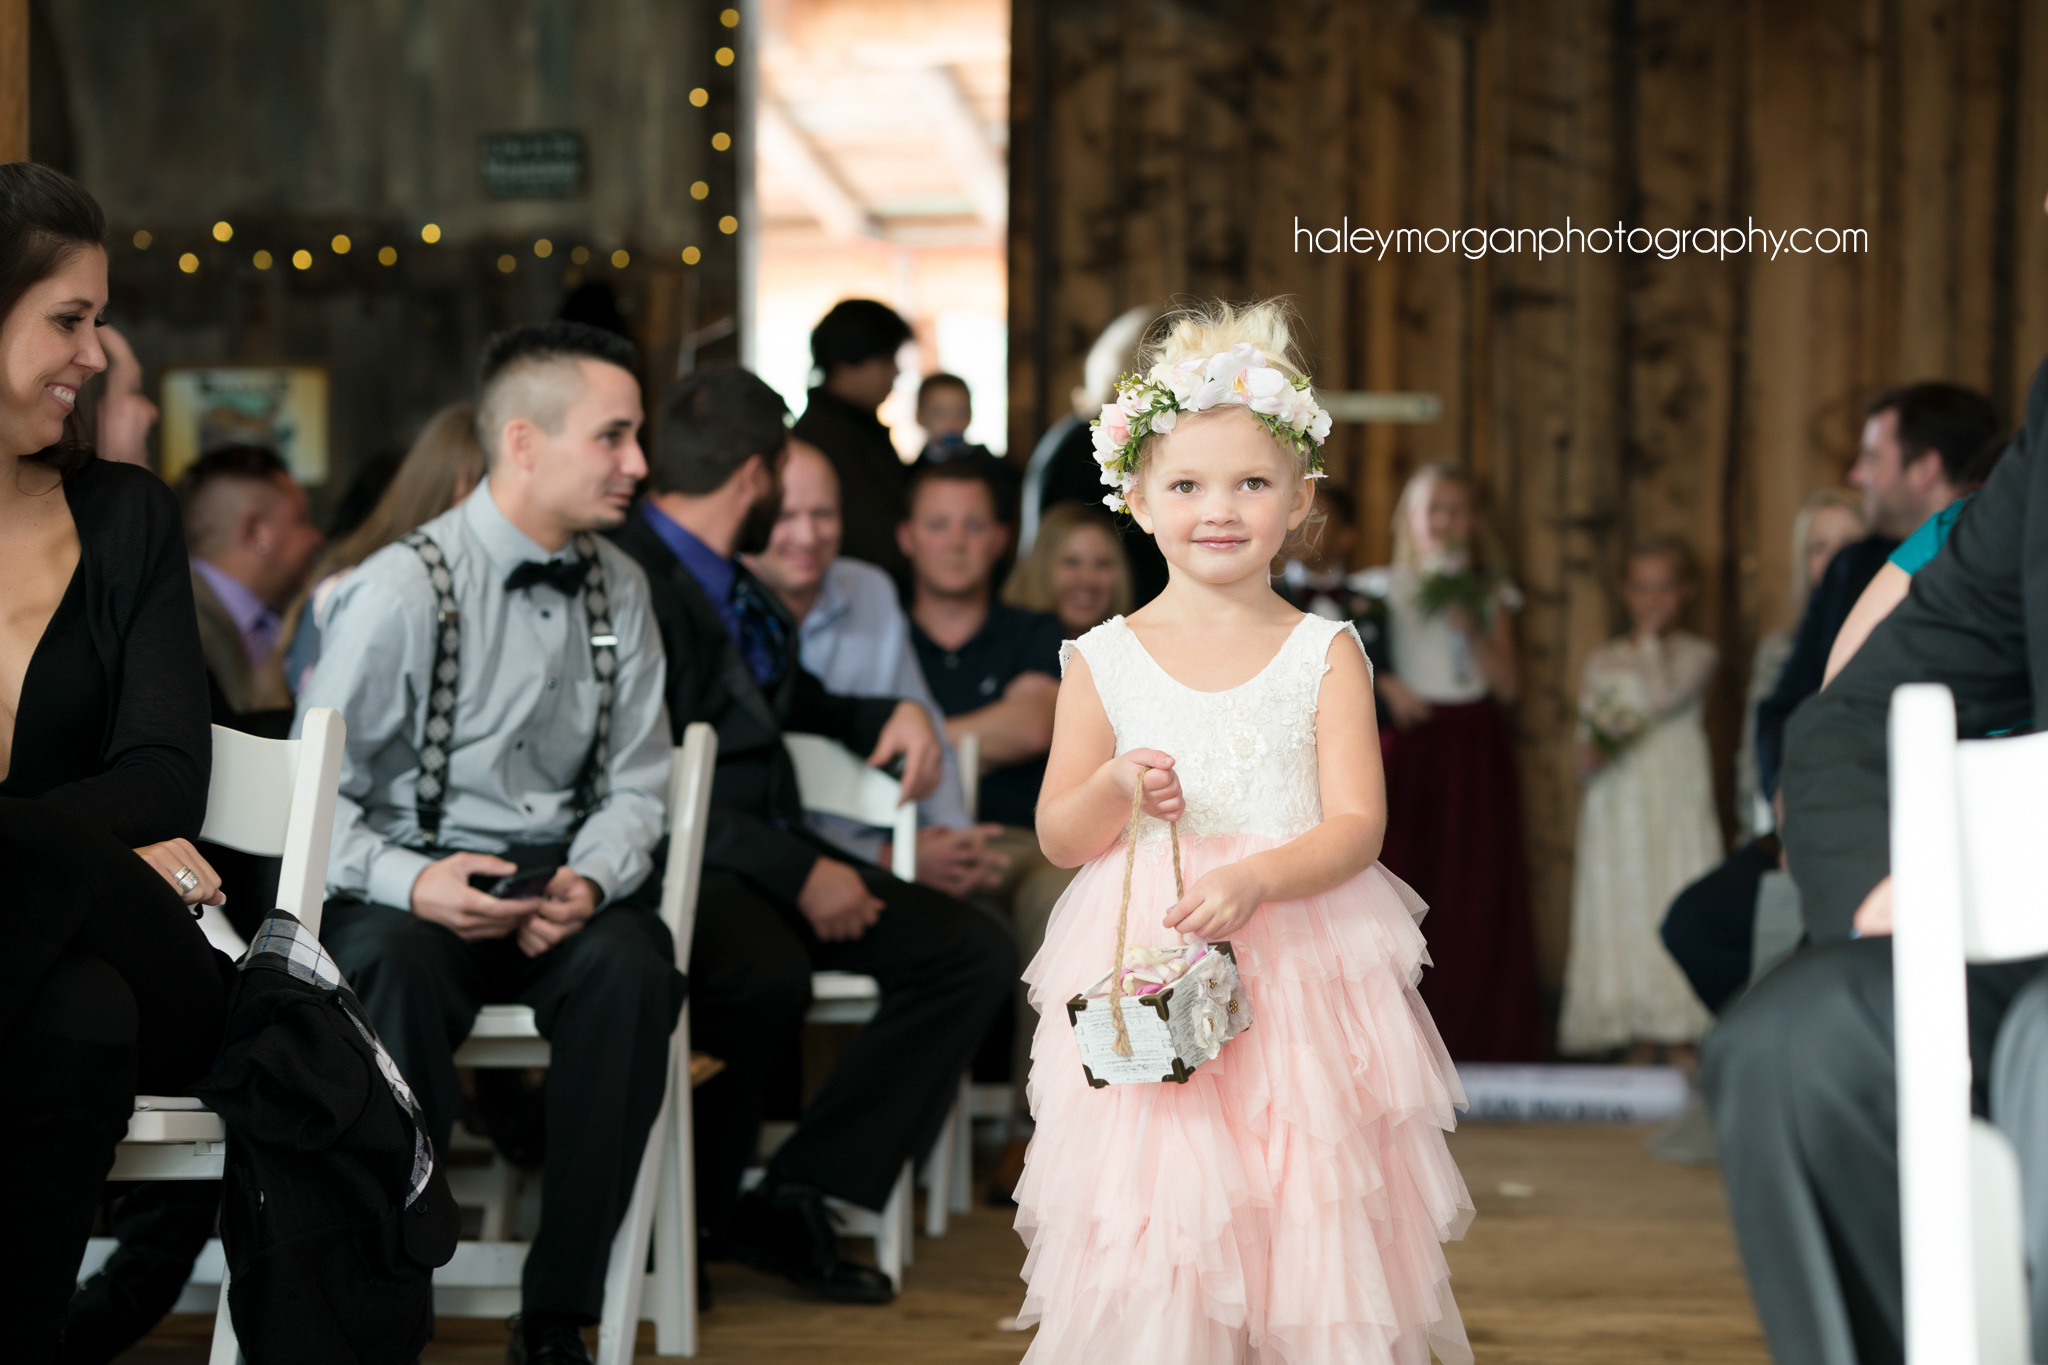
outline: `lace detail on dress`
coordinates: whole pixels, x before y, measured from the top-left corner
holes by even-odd
[[[1306,615],[1266,667],[1246,684],[1222,692],[1201,692],[1175,681],[1150,656],[1120,616],[1061,646],[1063,671],[1075,648],[1083,652],[1116,737],[1116,752],[1152,747],[1173,755],[1189,806],[1179,828],[1183,838],[1236,834],[1268,835],[1285,839],[1303,834],[1322,821],[1316,752],[1315,712],[1330,642],[1340,631],[1359,641],[1351,624]],[[1149,842],[1165,838],[1164,824],[1146,820],[1139,840]]]

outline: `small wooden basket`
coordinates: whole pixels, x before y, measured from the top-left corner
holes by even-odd
[[[1112,969],[1100,982],[1070,998],[1067,1007],[1088,1084],[1095,1088],[1131,1083],[1186,1082],[1191,1074],[1252,1023],[1251,1004],[1238,973],[1234,949],[1228,941],[1211,944],[1182,977],[1146,995],[1130,995],[1124,984],[1128,911],[1143,785],[1134,790],[1122,895]],[[1168,823],[1177,898],[1184,894],[1176,827]],[[1124,1009],[1127,997],[1139,1008]]]

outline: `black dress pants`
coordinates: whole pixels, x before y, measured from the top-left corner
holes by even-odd
[[[1903,1356],[1891,939],[1877,938],[1810,948],[1785,961],[1738,1000],[1704,1042],[1702,1079],[1717,1131],[1727,1198],[1752,1295],[1775,1361],[1805,1365],[1895,1365]],[[1968,1009],[1974,1109],[1997,1118],[2020,1151],[2030,1247],[2044,1246],[2042,1152],[2048,1148],[2048,1111],[2029,1072],[2041,1069],[2042,1040],[2000,1036],[2008,1022],[2048,1035],[2048,1009],[2015,1007],[2048,984],[2048,959],[1968,968]],[[2048,1286],[2036,1257],[2036,1319]],[[2009,1083],[1993,1093],[1993,1048]]]
[[[7,867],[7,894],[0,898],[0,936],[9,946],[0,965],[0,1092],[9,1095],[9,1119],[0,1129],[0,1162],[11,1174],[0,1200],[0,1313],[12,1362],[53,1360],[91,1223],[137,1093],[183,1093],[210,1066],[226,1024],[226,960],[212,950],[176,894],[152,868],[112,837],[76,819],[29,801],[0,797],[0,865]]]
[[[522,1296],[525,1311],[569,1314],[594,1323],[601,1314],[609,1248],[637,1177],[644,1145],[663,1098],[670,1039],[685,995],[684,979],[674,970],[671,936],[654,911],[626,902],[604,909],[583,929],[538,958],[528,958],[511,938],[467,943],[445,927],[396,908],[337,899],[326,905],[321,937],[422,1106],[437,1150],[446,1151],[461,1098],[453,1056],[485,1003],[530,1005],[552,1052],[545,1093],[545,1156],[541,1224],[524,1266]]]
[[[922,885],[905,883],[874,867],[859,867],[868,888],[886,905],[877,922],[855,941],[823,942],[795,907],[777,904],[731,872],[707,870],[703,880],[690,965],[692,1046],[726,1062],[726,1069],[694,1092],[699,1219],[715,1246],[727,1231],[743,1171],[753,1159],[769,1083],[792,1050],[810,1000],[812,971],[837,970],[872,976],[881,986],[880,1012],[855,1036],[768,1171],[770,1183],[799,1183],[873,1210],[882,1208],[905,1160],[922,1157],[937,1136],[960,1080],[1018,975],[1016,951],[1008,930],[991,916]]]
[[[1778,866],[1775,840],[1750,840],[1735,850],[1719,865],[1680,892],[1669,908],[1661,928],[1661,939],[1703,1003],[1717,1015],[1748,982],[1753,960],[1757,899],[1763,876]]]

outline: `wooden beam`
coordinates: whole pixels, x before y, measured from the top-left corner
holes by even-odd
[[[880,236],[879,229],[865,207],[771,93],[763,90],[756,98],[755,126],[760,158],[795,191],[830,237],[842,240]]]
[[[0,163],[27,160],[29,152],[29,0],[0,0]]]

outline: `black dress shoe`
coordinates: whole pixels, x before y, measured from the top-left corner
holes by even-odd
[[[832,1302],[886,1305],[896,1294],[889,1278],[878,1269],[842,1258],[837,1234],[820,1192],[806,1185],[784,1184],[771,1191],[755,1190],[743,1196],[735,1215],[729,1249],[733,1258],[764,1272],[782,1275],[804,1291]]]
[[[530,1324],[526,1318],[517,1315],[508,1321],[511,1332],[506,1358],[508,1365],[593,1365],[580,1329],[571,1323],[558,1318],[534,1319]]]

